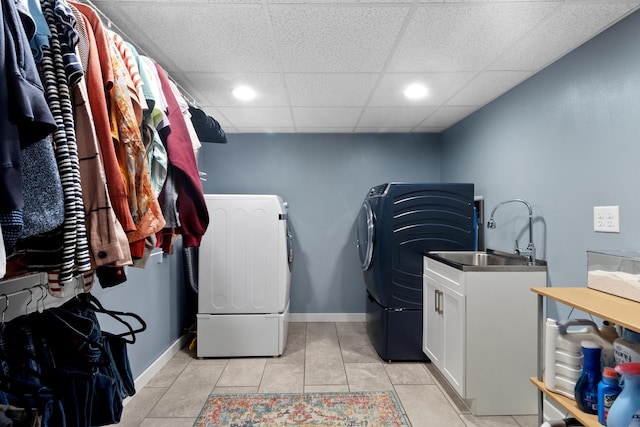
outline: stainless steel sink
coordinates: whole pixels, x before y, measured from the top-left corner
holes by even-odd
[[[527,257],[488,249],[487,251],[431,251],[425,254],[428,257],[464,271],[530,271],[534,270],[538,271],[547,269],[547,263],[542,260],[536,260],[535,264],[529,265]]]

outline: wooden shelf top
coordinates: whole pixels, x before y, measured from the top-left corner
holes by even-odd
[[[578,408],[574,400],[548,390],[545,386],[543,382],[532,376],[530,380],[535,386],[563,408],[567,410],[570,414],[586,427],[602,427],[598,420],[597,415],[587,414]]]
[[[594,315],[602,319],[610,321],[618,325],[640,332],[640,303],[586,287],[539,287],[530,289],[534,292],[538,294]]]

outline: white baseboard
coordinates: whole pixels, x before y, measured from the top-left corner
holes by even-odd
[[[366,322],[366,313],[291,313],[289,316],[289,322]]]
[[[188,335],[184,335],[177,340],[163,353],[145,370],[134,380],[135,387],[136,391],[142,389],[184,346],[188,343],[190,336]],[[123,404],[127,404],[131,397],[129,397],[124,400]]]

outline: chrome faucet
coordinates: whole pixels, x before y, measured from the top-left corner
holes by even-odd
[[[519,255],[526,256],[528,260],[529,265],[534,265],[536,261],[536,250],[532,238],[532,221],[533,217],[532,208],[530,204],[526,201],[522,199],[512,199],[502,202],[495,206],[491,213],[490,218],[487,224],[487,228],[491,229],[495,229],[496,227],[495,221],[493,217],[497,209],[501,206],[505,204],[513,202],[517,202],[525,204],[528,209],[529,215],[528,222],[529,220],[529,242],[527,248],[518,248],[518,241],[515,242],[516,247],[514,252]]]

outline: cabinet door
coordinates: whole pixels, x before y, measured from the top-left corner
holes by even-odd
[[[453,388],[463,397],[465,397],[464,366],[465,358],[465,297],[444,287],[441,290],[442,294],[441,298],[442,326],[441,337],[442,335],[442,360],[439,369],[448,380]]]
[[[440,312],[439,305],[442,300],[440,293],[440,289],[435,281],[429,279],[425,276],[423,279],[423,350],[434,366],[441,369],[443,350],[443,318]]]

